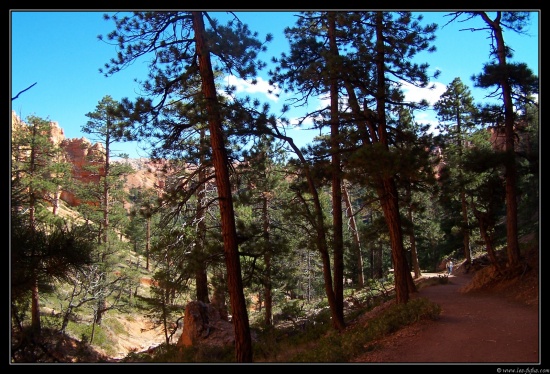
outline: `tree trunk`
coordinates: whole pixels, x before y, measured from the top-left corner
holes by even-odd
[[[31,306],[31,327],[33,334],[39,335],[41,332],[41,323],[40,316],[39,301],[38,282],[37,277],[33,280]]]
[[[501,273],[502,269],[497,259],[493,244],[493,236],[489,232],[492,228],[490,223],[490,213],[485,213],[480,211],[475,207],[473,207],[473,211],[478,221],[480,232],[481,237],[483,238],[489,259],[492,264],[495,268],[498,273]]]
[[[207,264],[204,260],[205,242],[206,224],[205,220],[206,198],[206,172],[204,168],[205,160],[204,152],[201,151],[200,160],[200,169],[198,173],[199,183],[200,187],[197,193],[197,210],[196,214],[197,226],[197,241],[196,250],[199,252],[198,255],[199,260],[196,264],[196,276],[195,280],[196,284],[196,294],[197,300],[205,303],[209,303],[208,283],[207,272]],[[201,127],[200,134],[200,140],[201,150],[205,145],[205,129]]]
[[[110,135],[110,120],[107,119],[105,135],[105,155],[106,157],[104,165],[103,180],[103,194],[102,198],[103,218],[101,241],[104,246],[101,256],[101,262],[105,262],[109,251],[109,237],[108,233],[109,229],[109,183],[108,179],[110,174],[110,142],[111,144]],[[106,309],[106,299],[101,295],[98,299],[98,303],[95,321],[96,325],[101,325],[103,315]],[[100,292],[105,291],[107,281],[105,273],[101,273],[99,283],[100,287]]]
[[[470,241],[470,233],[468,215],[468,211],[467,206],[466,195],[463,188],[461,188],[461,196],[463,228],[462,227],[463,235],[463,249],[465,260],[466,258],[464,265],[468,266],[471,264]]]
[[[107,247],[108,241],[109,219],[109,181],[108,179],[110,175],[110,122],[111,121],[107,120],[107,126],[105,144],[105,157],[106,157],[104,166],[103,195],[103,242]]]
[[[464,177],[462,172],[463,154],[463,149],[465,145],[463,141],[463,137],[461,125],[461,118],[460,114],[457,109],[456,119],[458,139],[457,140],[458,152],[460,165],[459,174],[459,181],[461,182],[460,189],[460,193],[462,216],[462,224],[463,246],[463,251],[465,259],[464,265],[468,267],[471,263],[470,246],[470,235],[468,215],[468,207],[466,199],[466,195],[465,190],[463,186]]]
[[[349,226],[357,254],[356,258],[358,271],[357,278],[357,288],[363,288],[364,284],[364,280],[363,261],[361,250],[361,243],[358,230],[357,229],[355,217],[348,192],[346,187],[346,183],[343,183],[343,195],[346,206],[346,214],[348,218]]]
[[[412,204],[411,189],[408,187],[406,191],[407,195],[407,201],[409,202],[408,211],[408,217],[411,224],[411,232],[409,236],[411,247],[411,260],[413,269],[415,274],[414,278],[417,279],[422,275],[419,265],[418,260],[416,249],[416,242],[414,233],[413,212]]]
[[[382,182],[383,188],[378,188],[378,195],[380,198],[386,222],[388,226],[392,253],[392,261],[394,269],[395,282],[396,302],[399,304],[407,303],[409,299],[409,286],[407,277],[407,273],[411,277],[404,254],[403,239],[401,223],[397,201],[397,193],[393,179],[388,178]]]
[[[32,277],[31,302],[31,328],[34,334],[41,334],[41,326],[39,306],[39,297],[38,278],[37,269],[32,269],[33,271]],[[34,235],[36,226],[35,221],[36,199],[35,191],[32,182],[29,187],[29,221],[31,231]],[[32,145],[31,149],[29,171],[31,177],[35,178],[36,166],[36,149]],[[33,140],[37,135],[37,126],[32,126],[33,136]],[[33,260],[34,260],[35,254],[34,247],[31,250]]]
[[[52,215],[57,216],[58,214],[59,207],[59,203],[61,191],[61,186],[57,185],[56,188],[55,192],[53,194],[52,211]]]
[[[334,290],[336,307],[336,311],[340,320],[344,323],[343,302],[343,280],[344,276],[343,271],[344,266],[343,243],[342,195],[341,161],[340,160],[339,121],[338,92],[338,81],[335,70],[337,66],[330,66],[330,61],[326,61],[331,72],[330,85],[330,99],[331,103],[330,112],[330,139],[332,180],[331,184],[332,192],[333,256],[334,282]],[[330,54],[333,62],[338,55],[338,48],[336,42],[335,27],[335,12],[328,12],[328,30]]]
[[[106,274],[102,271],[100,275],[99,274],[98,285],[99,294],[97,297],[97,309],[95,315],[94,323],[98,325],[102,325],[102,319],[103,315],[106,310],[106,301],[103,292],[106,291]]]
[[[520,262],[520,251],[518,238],[516,188],[517,172],[515,152],[515,134],[514,127],[515,117],[513,105],[511,88],[507,74],[502,74],[500,78],[500,85],[502,92],[504,104],[505,118],[505,152],[507,157],[505,158],[506,202],[507,211],[506,215],[508,267],[515,267]],[[492,28],[497,46],[496,50],[499,66],[502,72],[506,71],[507,64],[506,57],[506,50],[502,28],[500,24],[500,18],[501,12],[497,12],[498,21],[492,21],[485,12],[479,12],[481,16],[490,27]]]
[[[266,247],[264,255],[265,268],[264,281],[264,293],[263,291],[265,305],[264,316],[264,322],[266,326],[270,326],[273,324],[272,315],[272,291],[271,268],[271,255],[270,234],[269,230],[270,228],[268,210],[268,198],[264,195],[262,202],[263,231],[263,236]]]
[[[398,204],[398,195],[393,175],[386,177],[379,177],[377,190],[381,203],[389,232],[392,251],[392,257],[394,268],[395,282],[396,302],[399,304],[407,303],[409,299],[408,291],[412,291],[415,289],[409,269],[405,259],[404,253],[402,229]],[[376,79],[377,83],[376,92],[376,117],[378,126],[377,130],[378,140],[384,147],[387,152],[389,152],[388,134],[387,133],[385,103],[386,90],[385,69],[385,48],[383,34],[383,11],[378,11],[376,17],[376,53],[375,60],[377,75]]]
[[[146,218],[146,270],[149,271],[149,261],[150,251],[151,227],[151,217],[149,214]]]
[[[307,162],[303,154],[294,142],[292,138],[287,137],[277,132],[278,137],[285,140],[293,150],[299,159],[304,170],[308,186],[309,192],[312,196],[314,208],[314,222],[316,234],[315,242],[321,256],[323,267],[324,284],[330,311],[332,324],[337,331],[342,331],[346,328],[342,318],[342,314],[337,312],[337,307],[332,282],[330,259],[326,237],[326,232],[324,226],[324,217],[317,189],[316,188]]]
[[[209,50],[205,38],[205,30],[202,11],[193,13],[193,26],[195,34],[196,52],[198,56],[199,67],[202,83],[202,92],[205,100],[210,132],[213,163],[215,170],[219,201],[228,286],[232,313],[232,321],[235,332],[235,353],[237,362],[252,362],[253,356],[249,323],[244,295],[240,262],[238,248],[233,205],[230,183],[228,161],[223,137],[222,126]]]

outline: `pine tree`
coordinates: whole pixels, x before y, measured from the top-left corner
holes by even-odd
[[[82,132],[90,134],[104,146],[104,152],[93,162],[94,166],[92,170],[96,173],[100,181],[98,185],[99,208],[102,218],[98,235],[101,247],[100,263],[108,264],[107,258],[114,250],[111,239],[113,229],[110,222],[114,209],[112,205],[113,201],[123,202],[123,197],[113,198],[113,192],[121,193],[124,178],[132,169],[129,165],[115,164],[110,160],[114,154],[113,145],[118,142],[128,137],[125,126],[118,111],[118,102],[107,95],[99,101],[94,112],[87,113],[88,121],[82,128]],[[94,324],[101,325],[103,315],[107,310],[105,292],[99,291],[98,304],[94,318]],[[107,272],[103,271],[99,273],[99,283],[108,288]]]
[[[208,124],[212,162],[215,172],[221,217],[223,240],[229,290],[236,343],[236,362],[252,362],[252,348],[248,318],[243,290],[229,171],[230,167],[222,124],[224,120],[215,84],[212,57],[217,56],[220,63],[219,68],[245,78],[256,73],[257,68],[263,66],[257,59],[257,52],[265,48],[242,22],[230,23],[226,26],[221,26],[205,12],[136,12],[132,17],[114,18],[117,29],[108,35],[108,39],[118,43],[122,52],[106,66],[108,75],[115,73],[130,63],[152,51],[156,54],[149,63],[151,82],[145,82],[144,86],[151,96],[160,96],[160,100],[153,104],[151,99],[140,99],[130,116],[142,124],[147,123],[147,116],[152,117],[153,123],[158,123],[158,114],[175,99],[180,100],[181,87],[189,79],[198,79],[202,85],[196,97],[200,107],[205,115],[202,121],[193,120],[191,124],[204,123]],[[204,23],[204,16],[208,19],[211,29],[207,30]]]
[[[357,12],[350,17],[351,43],[358,53],[348,53],[344,61],[344,68],[342,77],[346,91],[350,110],[349,121],[356,126],[356,135],[349,138],[357,142],[356,149],[347,162],[350,172],[357,167],[356,172],[368,174],[373,187],[378,195],[389,231],[395,280],[397,302],[405,303],[409,300],[408,293],[416,291],[404,254],[402,223],[399,211],[399,200],[395,177],[399,171],[399,154],[393,145],[396,141],[395,137],[399,134],[399,129],[391,126],[391,114],[400,106],[408,106],[412,108],[421,108],[427,106],[427,102],[411,103],[404,102],[398,81],[403,80],[414,85],[424,87],[428,85],[429,80],[427,73],[428,64],[416,64],[409,61],[418,53],[425,50],[430,52],[436,49],[429,44],[435,39],[436,25],[421,26],[419,22],[410,12]]]
[[[458,77],[451,82],[434,107],[439,117],[440,123],[438,127],[439,132],[446,135],[445,137],[450,144],[446,147],[443,144],[443,149],[446,159],[451,160],[456,160],[456,168],[457,174],[454,180],[459,190],[462,218],[462,223],[461,228],[463,239],[463,251],[466,268],[471,262],[470,225],[468,215],[468,205],[467,198],[464,187],[465,181],[463,163],[463,155],[464,151],[470,144],[468,137],[475,125],[474,122],[477,110],[475,106],[469,89],[463,83]]]
[[[320,251],[324,263],[326,292],[333,317],[332,321],[335,328],[341,330],[345,328],[343,312],[343,277],[344,261],[342,185],[343,181],[341,155],[341,112],[339,95],[340,91],[342,65],[340,61],[339,50],[346,47],[345,41],[347,36],[339,29],[344,18],[341,12],[302,12],[295,27],[286,29],[285,33],[291,44],[290,56],[282,55],[275,70],[271,72],[272,80],[282,86],[297,90],[299,94],[296,103],[307,102],[310,96],[328,94],[330,98],[330,106],[305,116],[321,114],[325,117],[314,126],[320,129],[328,125],[331,130],[325,145],[318,148],[319,159],[330,158],[330,171],[332,198],[332,244],[333,263],[331,267],[329,253],[324,250],[325,244],[320,244]],[[322,215],[318,215],[317,230],[324,230]],[[323,161],[317,166],[322,167]]]
[[[145,220],[145,236],[144,240],[140,240],[140,230],[134,231],[132,232],[138,235],[132,238],[136,246],[137,245],[136,241],[145,242],[145,253],[146,261],[145,268],[148,272],[150,269],[150,257],[152,221],[153,217],[158,211],[158,194],[156,191],[148,189],[143,191],[138,189],[133,190],[135,191],[131,191],[132,197],[132,209],[130,213],[131,218],[136,219],[138,216]]]
[[[417,234],[418,226],[415,221],[425,208],[419,195],[425,191],[430,191],[435,183],[435,178],[433,174],[434,166],[430,159],[431,155],[430,151],[433,147],[433,137],[429,130],[431,126],[415,122],[413,114],[414,110],[399,105],[394,109],[396,116],[391,119],[390,125],[398,130],[395,137],[395,148],[399,156],[399,178],[396,179],[402,205],[403,212],[404,233],[409,239],[410,248],[407,252],[410,266],[416,278],[421,277],[421,271],[418,259]]]
[[[260,307],[264,304],[264,325],[269,326],[273,325],[274,291],[280,287],[289,270],[280,264],[290,251],[289,240],[293,220],[287,220],[282,214],[288,206],[288,184],[285,179],[284,164],[286,157],[281,143],[268,136],[261,136],[250,149],[243,152],[243,161],[237,168],[239,187],[236,197],[238,217],[238,232],[242,241],[241,245],[242,251],[247,254],[243,269],[248,287],[254,289],[258,286],[259,303]]]
[[[518,266],[521,256],[518,238],[517,187],[517,163],[515,151],[516,125],[516,116],[513,99],[514,86],[529,87],[531,92],[538,91],[538,78],[531,73],[524,64],[511,64],[507,61],[512,57],[512,49],[505,43],[504,30],[522,33],[530,18],[529,12],[514,11],[510,12],[496,11],[493,19],[488,12],[459,12],[451,13],[453,21],[465,15],[467,20],[477,17],[481,18],[488,27],[491,37],[490,53],[494,62],[484,65],[484,73],[473,77],[477,86],[486,88],[498,86],[503,105],[505,142],[504,152],[508,155],[505,159],[506,197],[507,215],[506,213],[508,266],[513,269]],[[486,30],[484,27],[479,30]]]
[[[11,201],[12,235],[11,239],[12,271],[12,290],[16,296],[12,301],[12,307],[21,290],[31,292],[31,330],[40,335],[41,327],[39,301],[39,288],[48,289],[48,285],[55,279],[65,279],[69,272],[81,265],[90,262],[89,254],[90,250],[89,243],[85,243],[87,231],[75,225],[71,227],[61,220],[53,218],[46,209],[56,202],[49,197],[57,195],[64,175],[68,174],[68,164],[60,160],[61,149],[50,141],[51,131],[51,122],[36,116],[29,116],[26,124],[21,122],[12,124]],[[84,235],[80,239],[77,235]]]
[[[498,223],[505,214],[505,208],[502,202],[505,195],[505,189],[503,185],[500,171],[501,159],[499,152],[492,149],[489,133],[482,129],[470,136],[470,145],[463,153],[460,167],[466,177],[462,179],[461,185],[468,200],[468,206],[477,220],[480,236],[484,243],[490,261],[498,273],[502,272],[501,262],[497,259],[495,246],[497,242],[497,238],[505,236],[505,232]]]

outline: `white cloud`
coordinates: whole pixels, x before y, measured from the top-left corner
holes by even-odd
[[[282,99],[275,94],[280,94],[282,98],[285,94],[279,89],[269,85],[268,81],[260,77],[256,77],[257,81],[255,85],[248,81],[235,77],[237,76],[229,75],[223,79],[224,84],[236,86],[236,95],[243,94],[248,94],[266,98],[271,101],[277,103]],[[401,82],[406,101],[419,101],[423,99],[427,100],[430,106],[433,106],[440,98],[447,88],[445,84],[438,82],[433,82],[429,85],[434,87],[433,89],[417,87],[405,82]],[[415,121],[424,124],[430,124],[432,127],[438,124],[432,108],[424,111],[415,111]],[[312,118],[307,119],[302,123],[301,127],[297,127],[299,120],[299,116],[291,115],[289,121],[293,128],[297,131],[309,128],[312,124]],[[318,110],[330,104],[329,96],[321,97],[313,104]],[[290,112],[294,113],[295,109]]]
[[[417,123],[424,124],[428,124],[433,130],[439,123],[439,122],[434,115],[433,110],[429,109],[426,111],[415,111],[414,114],[414,121]]]
[[[439,99],[441,95],[446,91],[447,87],[445,84],[438,82],[434,82],[430,83],[429,87],[434,86],[434,89],[426,88],[420,88],[413,85],[405,82],[401,82],[406,101],[419,101],[425,98],[432,107]]]
[[[417,102],[423,99],[426,99],[431,108],[424,110],[418,110],[414,111],[414,121],[418,123],[431,125],[430,126],[433,132],[434,130],[439,123],[432,106],[439,100],[441,96],[447,89],[447,85],[439,82],[430,82],[429,87],[434,87],[433,89],[427,88],[420,88],[408,83],[402,81],[402,89],[405,97],[405,101],[413,102]]]
[[[269,82],[260,77],[257,77],[257,83],[253,84],[249,81],[247,81],[232,75],[228,75],[223,80],[225,84],[235,86],[237,94],[243,93],[248,94],[252,94],[263,95],[268,99],[274,102],[278,102],[279,98],[275,95],[280,93],[280,89],[269,85]],[[271,89],[271,93],[269,92]]]

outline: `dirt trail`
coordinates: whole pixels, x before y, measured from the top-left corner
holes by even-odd
[[[470,293],[461,293],[459,289],[469,283],[473,275],[458,273],[449,277],[449,283],[422,288],[414,297],[425,297],[440,305],[442,309],[440,317],[437,321],[423,321],[408,327],[381,341],[374,351],[366,353],[358,358],[355,362],[406,363],[511,363],[540,364],[541,360],[539,347],[540,333],[538,306],[525,305],[499,294],[478,292]]]

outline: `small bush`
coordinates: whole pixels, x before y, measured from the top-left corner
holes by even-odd
[[[285,319],[292,320],[296,320],[300,317],[306,316],[303,309],[303,303],[299,300],[292,300],[284,303],[281,308],[281,314]]]
[[[235,362],[235,349],[233,345],[227,346],[216,346],[202,345],[198,344],[185,350],[186,354],[181,357],[187,357],[191,356],[191,360],[183,362],[204,362],[213,363],[217,362],[221,363],[228,362]]]

